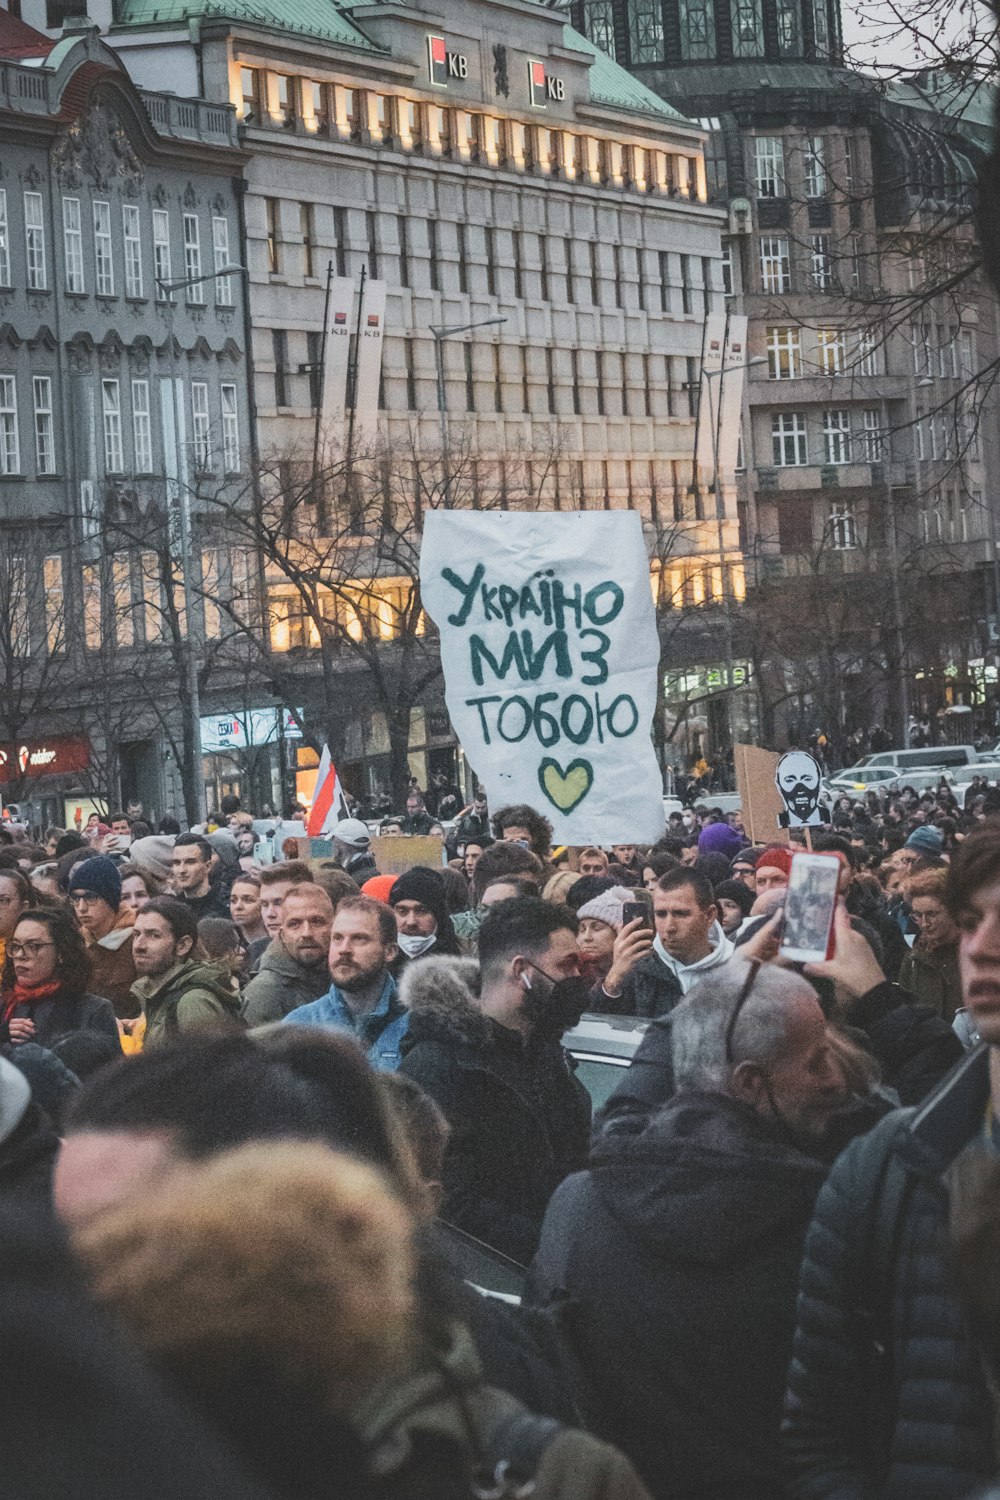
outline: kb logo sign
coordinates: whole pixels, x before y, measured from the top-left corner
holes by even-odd
[[[560,102],[565,101],[565,86],[563,80],[548,73],[544,63],[538,60],[528,60],[529,98],[533,108],[546,108],[549,101]]]
[[[468,79],[468,59],[464,54],[448,51],[444,36],[427,36],[427,45],[430,83],[439,87],[447,87],[450,79]]]

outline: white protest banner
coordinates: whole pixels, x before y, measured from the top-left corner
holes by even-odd
[[[439,629],[447,706],[456,732],[495,809],[512,802],[534,805],[551,819],[556,844],[653,843],[664,831],[661,778],[649,732],[656,701],[659,648],[640,516],[635,512],[553,513],[431,511],[425,518],[420,569],[422,602]]]

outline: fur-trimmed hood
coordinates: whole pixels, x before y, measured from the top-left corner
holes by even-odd
[[[480,971],[477,962],[468,958],[432,955],[412,962],[403,970],[399,983],[399,998],[410,1014],[407,1042],[409,1047],[420,1041],[433,1040],[479,1047],[493,1040],[494,1028],[479,1008]]]

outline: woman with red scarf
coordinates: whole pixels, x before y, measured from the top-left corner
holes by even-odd
[[[90,965],[82,935],[68,915],[57,909],[40,908],[27,911],[18,921],[7,946],[0,982],[0,1044],[18,1045],[30,1041],[47,1048],[70,1032],[96,1031],[118,1039],[118,1028],[110,1001],[87,993]]]

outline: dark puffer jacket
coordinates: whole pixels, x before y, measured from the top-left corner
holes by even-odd
[[[802,1242],[826,1168],[787,1143],[757,1113],[722,1094],[685,1091],[642,1127],[607,1129],[594,1145],[589,1169],[560,1185],[549,1207],[526,1295],[530,1303],[564,1308],[563,1320],[591,1386],[592,1403],[600,1433],[628,1453],[658,1500],[775,1500],[782,1488],[780,1424]]]
[[[955,1294],[947,1261],[948,1199],[944,1177],[953,1162],[981,1133],[988,1092],[987,1049],[981,1049],[956,1070],[917,1111],[897,1112],[848,1147],[835,1164],[819,1199],[806,1242],[800,1280],[797,1327],[786,1402],[785,1438],[791,1476],[787,1494],[798,1500],[859,1500],[876,1494],[886,1500],[949,1500],[965,1496],[995,1471],[991,1408],[980,1361]],[[874,1340],[889,1344],[891,1369],[885,1371],[870,1355]],[[897,1210],[880,1218],[871,1205],[897,1198]],[[876,1417],[886,1411],[886,1436],[880,1436]],[[871,1292],[880,1282],[892,1289],[879,1298]],[[884,1258],[875,1247],[887,1244],[893,1248]],[[877,1269],[883,1257],[888,1271],[884,1280]]]
[[[445,1161],[443,1218],[526,1266],[535,1251],[547,1202],[560,1181],[586,1162],[591,1110],[589,1096],[574,1075],[566,1053],[557,1041],[530,1041],[487,1017],[476,1005],[478,967],[467,959],[427,958],[410,963],[404,973],[399,995],[411,1012],[400,1071],[412,1077],[440,1105],[452,1130]]]

